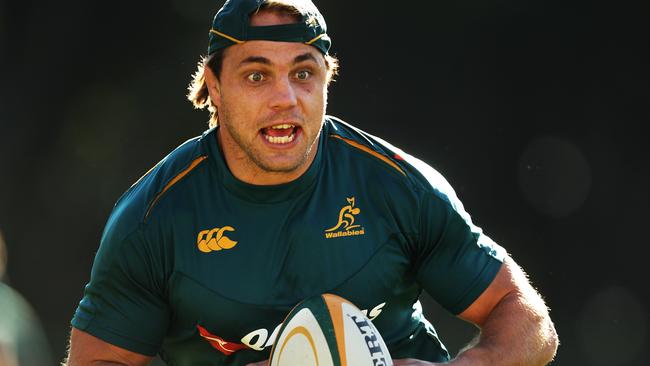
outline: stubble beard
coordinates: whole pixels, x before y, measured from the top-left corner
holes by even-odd
[[[275,166],[265,160],[262,152],[258,151],[254,148],[254,142],[250,143],[246,141],[233,125],[231,115],[228,109],[221,107],[220,128],[226,128],[229,134],[237,145],[245,154],[249,161],[253,163],[259,169],[267,173],[290,173],[296,170],[305,164],[309,157],[312,150],[315,146],[321,131],[322,125],[313,141],[308,142],[308,145],[303,154],[300,155],[294,162],[289,165],[281,166]],[[304,131],[303,129],[303,138],[305,138]]]

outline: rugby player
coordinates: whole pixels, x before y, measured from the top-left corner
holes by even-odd
[[[230,0],[217,12],[210,31],[208,55],[201,62],[188,96],[197,107],[211,110],[210,129],[174,149],[119,198],[107,222],[84,295],[73,318],[67,365],[147,365],[157,354],[170,365],[264,365],[283,318],[294,305],[306,297],[325,292],[337,294],[363,309],[381,333],[397,365],[544,365],[553,359],[559,341],[544,301],[506,250],[488,237],[471,220],[447,180],[427,164],[380,139],[326,113],[328,85],[336,73],[338,61],[328,53],[331,45],[323,16],[309,0]],[[417,299],[424,290],[450,312],[480,328],[478,339],[452,359],[433,327],[423,316]]]

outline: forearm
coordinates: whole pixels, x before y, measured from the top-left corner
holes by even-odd
[[[475,366],[486,365],[495,366],[521,365],[530,366],[546,365],[553,359],[558,345],[557,335],[544,302],[531,287],[529,294],[514,292],[507,295],[500,301],[481,326],[481,332],[476,343],[463,350],[449,365],[460,366],[470,365]]]
[[[132,363],[125,361],[124,362],[115,360],[109,360],[97,359],[93,360],[87,359],[83,361],[71,358],[66,359],[60,366],[129,366],[133,365]]]
[[[145,366],[149,365],[153,357],[132,352],[106,342],[90,334],[76,328],[72,328],[70,340],[70,346],[67,359],[62,366]]]
[[[127,365],[128,364],[105,361],[96,361],[83,365],[86,366],[129,366]],[[76,363],[64,363],[66,364],[62,364],[62,366],[72,366],[79,365]]]
[[[82,361],[77,359],[69,358],[63,362],[60,366],[125,366],[144,365],[148,365],[150,362],[139,363],[135,363],[128,361],[109,360],[97,359],[92,360],[86,359]]]

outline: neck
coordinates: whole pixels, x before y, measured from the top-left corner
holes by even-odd
[[[271,171],[263,169],[250,159],[248,155],[237,146],[235,141],[227,137],[224,137],[220,127],[216,135],[219,148],[223,156],[227,166],[233,176],[239,180],[246,183],[256,185],[277,185],[287,183],[296,180],[308,170],[315,158],[317,153],[319,138],[316,138],[304,161],[295,169],[288,171]]]

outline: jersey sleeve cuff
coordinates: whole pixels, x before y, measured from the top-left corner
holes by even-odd
[[[477,277],[475,282],[458,302],[449,309],[454,315],[458,315],[468,308],[490,285],[496,276],[503,263],[502,261],[495,259],[488,263]]]

